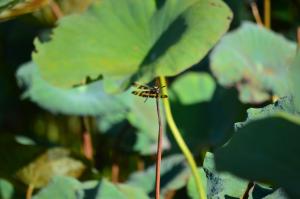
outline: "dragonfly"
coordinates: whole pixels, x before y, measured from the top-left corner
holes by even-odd
[[[132,91],[132,94],[142,97],[146,98],[144,102],[146,102],[148,98],[166,98],[169,96],[161,94],[161,89],[166,86],[159,87],[157,86],[150,87],[152,86],[142,85],[140,84],[135,82],[133,85],[134,86],[139,90]]]

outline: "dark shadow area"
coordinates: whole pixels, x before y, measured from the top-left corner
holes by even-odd
[[[90,189],[85,189],[84,192],[84,199],[97,198],[98,193],[98,189],[99,190],[101,186],[101,182],[99,182],[94,188]],[[78,193],[77,193],[78,195],[80,194]]]
[[[263,198],[268,195],[274,192],[274,190],[272,189],[267,189],[257,184],[255,184],[252,194],[253,199],[258,199]]]
[[[161,9],[165,4],[166,2],[166,0],[157,0],[155,1],[156,3],[157,10]]]
[[[166,53],[169,48],[175,44],[176,44],[176,42],[180,40],[187,28],[187,26],[185,22],[185,19],[181,16],[179,16],[174,22],[170,24],[170,25],[166,30],[160,37],[154,45],[150,50],[148,54],[145,58],[140,65],[140,67],[150,64]]]
[[[186,31],[187,27],[185,19],[181,16],[180,16],[172,23],[171,23],[169,27],[164,31],[160,37],[149,51],[147,55],[141,63],[139,67],[140,71],[132,76],[130,79],[130,82],[134,82],[139,79],[140,75],[142,75],[145,71],[149,69],[153,71],[146,71],[149,72],[155,73],[154,72],[153,68],[148,68],[147,66],[153,62],[155,62],[155,61],[166,53],[168,49],[178,42],[184,34],[185,30]]]
[[[234,132],[234,123],[238,121],[243,121],[246,117],[247,106],[239,102],[238,98],[238,94],[235,88],[227,89],[217,86],[214,94],[212,98],[209,102],[205,102],[186,105],[181,103],[175,93],[171,93],[175,96],[171,99],[172,112],[176,123],[181,132],[184,139],[194,154],[198,154],[202,149],[220,146],[228,141],[228,140]],[[168,136],[168,137],[172,144],[172,153],[176,153],[180,152],[175,140],[172,136]],[[169,131],[166,135],[172,135]]]

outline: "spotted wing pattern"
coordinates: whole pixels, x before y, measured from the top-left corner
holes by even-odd
[[[151,90],[151,87],[150,87],[146,85],[142,85],[136,82],[132,84],[134,85],[133,86],[137,87],[137,89],[146,90]]]
[[[157,93],[154,91],[148,90],[150,91],[132,91],[132,94],[143,97],[150,98],[166,98],[169,96],[165,95],[161,95],[161,93]]]

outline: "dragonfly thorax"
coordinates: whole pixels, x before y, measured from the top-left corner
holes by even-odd
[[[161,93],[160,92],[160,88],[158,86],[154,86],[151,90],[153,90],[151,91],[157,94]]]

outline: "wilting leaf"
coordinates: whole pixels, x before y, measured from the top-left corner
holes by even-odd
[[[32,12],[42,7],[50,2],[50,0],[2,0],[0,3],[0,21],[9,19],[10,18],[20,15]]]
[[[299,173],[300,163],[299,158],[297,158],[300,151],[300,146],[298,142],[300,138],[300,117],[285,113],[276,113],[274,116],[251,122],[237,131],[229,142],[223,147],[218,149],[215,153],[215,157],[217,168],[221,170],[225,170],[252,181],[266,181],[271,182],[285,189],[287,194],[298,197],[300,196],[300,192],[298,188],[300,176]]]
[[[214,50],[211,56],[211,68],[221,85],[226,86],[231,86],[235,85],[238,89],[240,93],[240,101],[247,103],[260,103],[269,99],[272,93],[280,97],[290,94],[288,75],[288,70],[293,60],[296,53],[296,44],[287,40],[281,36],[260,26],[249,23],[244,23],[239,29],[227,34],[221,41]]]
[[[52,41],[43,44],[37,41],[34,43],[38,52],[33,54],[33,58],[39,67],[43,78],[54,85],[62,87],[69,87],[80,82],[87,76],[94,78],[101,74],[105,81],[114,80],[123,81],[131,77],[131,81],[139,79],[146,83],[159,75],[173,76],[179,73],[201,60],[228,28],[232,15],[228,7],[220,0],[168,0],[160,7],[156,6],[156,0],[139,1],[129,0],[103,0],[94,4],[87,12],[81,15],[75,15],[63,18],[60,22],[58,28],[54,30]],[[60,53],[63,48],[64,54]]]
[[[56,0],[57,5],[60,9],[63,15],[65,16],[78,13],[82,13],[88,9],[88,8],[94,0]],[[36,12],[35,12],[32,14],[40,20],[40,21],[45,22],[49,24],[56,24],[58,15],[57,17],[56,15],[51,8],[51,6],[46,6],[44,7]]]
[[[19,170],[17,174],[18,178],[24,182],[24,183],[34,185],[34,187],[41,187],[46,185],[50,181],[52,177],[57,176],[65,176],[80,177],[85,169],[85,165],[81,161],[71,157],[71,153],[69,150],[61,148],[54,148],[49,150],[44,154],[39,157],[34,161],[20,170]]]
[[[239,178],[226,172],[216,172],[214,162],[214,157],[212,153],[207,152],[205,158],[203,165],[203,168],[199,169],[199,171],[202,177],[203,183],[205,183],[207,197],[211,199],[217,199],[221,198],[232,197],[241,198],[246,190],[248,185],[248,181]],[[188,184],[188,192],[192,199],[198,199],[198,195],[193,178],[191,177]]]

